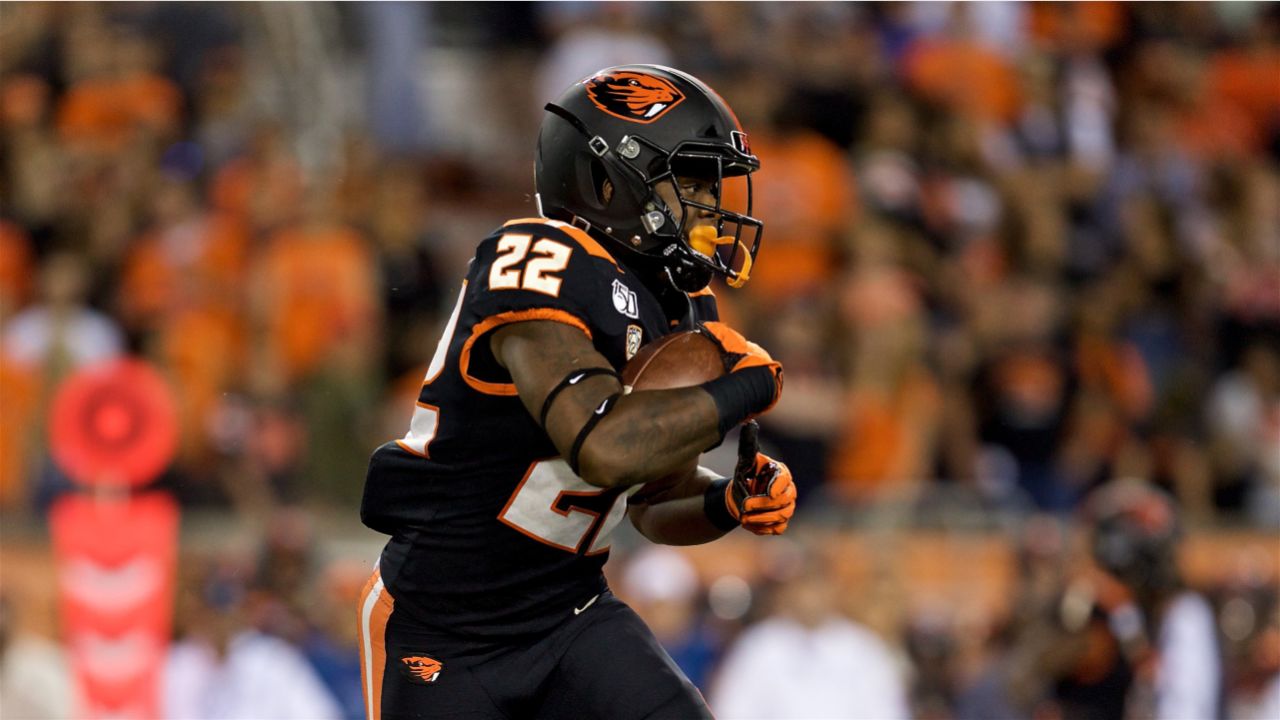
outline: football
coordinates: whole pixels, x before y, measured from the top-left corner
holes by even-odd
[[[685,331],[666,335],[641,348],[623,369],[622,380],[626,390],[658,390],[694,386],[722,376],[726,372],[718,346],[714,342],[702,334],[695,331]]]
[[[713,341],[696,331],[684,331],[663,336],[640,349],[622,370],[622,378],[625,391],[642,390],[659,390],[694,386],[722,376],[725,370],[719,349]],[[632,502],[641,502],[670,488],[696,472],[698,465],[696,459],[690,467],[646,484],[632,497]]]

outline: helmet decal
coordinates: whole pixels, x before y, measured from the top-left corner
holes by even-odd
[[[633,71],[604,71],[583,81],[588,97],[597,108],[611,115],[628,121],[646,124],[655,121],[685,99],[684,94],[666,79],[650,74]]]

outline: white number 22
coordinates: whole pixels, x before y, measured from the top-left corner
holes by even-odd
[[[553,276],[567,267],[572,250],[569,246],[546,238],[533,242],[530,235],[511,234],[502,236],[497,245],[498,255],[493,262],[489,275],[489,286],[491,290],[521,288],[557,297],[563,280]],[[521,270],[515,266],[526,260],[532,250],[532,256]]]
[[[501,521],[539,542],[573,553],[591,555],[609,550],[609,535],[626,514],[626,497],[639,490],[639,486],[622,489],[604,489],[588,484],[574,473],[562,458],[534,462],[498,516]]]

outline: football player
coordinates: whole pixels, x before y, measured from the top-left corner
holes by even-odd
[[[610,67],[574,85],[547,108],[538,139],[535,179],[540,216],[509,221],[480,243],[431,362],[406,436],[377,449],[371,458],[361,511],[365,525],[391,536],[362,597],[359,611],[366,710],[370,718],[710,718],[704,701],[632,610],[611,594],[602,574],[612,531],[625,515],[653,542],[677,545],[710,542],[738,526],[762,536],[784,533],[795,507],[795,489],[788,468],[755,451],[754,433],[744,429],[735,477],[722,479],[696,466],[697,455],[721,442],[728,431],[772,407],[782,391],[782,368],[762,349],[719,321],[709,282],[718,276],[734,287],[746,282],[760,246],[762,224],[750,215],[750,175],[760,167],[734,114],[717,94],[696,78],[663,66]],[[702,332],[720,347],[727,374],[699,387],[625,393],[617,373],[644,343],[684,329]],[[745,184],[745,211],[726,208],[725,182]]]

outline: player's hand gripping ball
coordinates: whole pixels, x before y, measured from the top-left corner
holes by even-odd
[[[771,402],[760,414],[767,412],[776,404],[781,395],[783,383],[783,372],[782,365],[771,357],[767,351],[757,344],[748,340],[738,332],[722,322],[714,321],[699,324],[699,331],[714,342],[719,349],[726,372],[731,373],[741,372],[755,367],[765,367],[773,376],[774,390]]]

